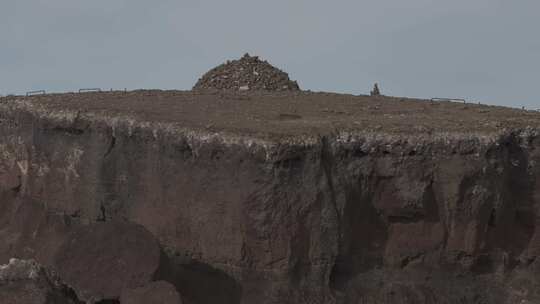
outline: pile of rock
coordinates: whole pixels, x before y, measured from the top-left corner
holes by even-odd
[[[29,260],[11,259],[7,265],[0,265],[0,303],[5,304],[77,304],[81,303],[67,286],[61,282],[57,276],[52,272],[47,270],[43,267],[33,260]]]
[[[33,280],[38,279],[42,270],[41,266],[32,260],[21,260],[13,258],[9,262],[9,263],[4,265],[0,265],[0,282],[5,282],[23,280]]]
[[[256,56],[252,56],[246,54],[238,60],[234,60],[218,66],[208,72],[200,78],[193,88],[194,90],[207,89],[230,90],[249,91],[247,90],[260,91],[298,91],[300,89],[296,81],[290,81],[288,74],[273,66],[266,61],[262,61]]]

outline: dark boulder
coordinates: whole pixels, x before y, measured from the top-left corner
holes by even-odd
[[[141,226],[132,223],[117,221],[110,222],[100,222],[79,228],[70,235],[60,250],[55,263],[60,277],[75,290],[79,298],[85,301],[98,301],[104,299],[118,299],[123,288],[142,286],[150,281],[159,264],[160,252],[158,243],[153,237],[151,233]]]

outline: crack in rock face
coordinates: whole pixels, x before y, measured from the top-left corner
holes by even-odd
[[[296,81],[291,81],[287,73],[273,66],[266,61],[262,61],[256,56],[252,56],[245,54],[242,58],[225,63],[214,68],[201,77],[193,88],[194,90],[209,89],[247,91],[299,91],[300,89]]]

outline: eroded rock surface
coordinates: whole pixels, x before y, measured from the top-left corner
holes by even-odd
[[[0,103],[0,161],[2,168],[0,234],[6,242],[0,244],[0,257],[34,257],[44,265],[55,261],[69,269],[65,279],[74,282],[83,271],[105,276],[104,265],[78,265],[77,256],[90,252],[92,264],[100,256],[95,249],[114,259],[113,247],[121,254],[140,254],[118,231],[132,231],[119,226],[87,238],[78,254],[57,258],[74,250],[59,250],[79,231],[124,220],[144,227],[163,249],[156,263],[153,257],[129,268],[143,273],[140,287],[159,279],[173,284],[185,303],[497,303],[539,303],[540,269],[540,114],[497,107],[418,101],[384,97],[369,98],[330,94],[225,95],[187,92],[132,92],[123,94],[53,95],[39,97],[2,99]],[[122,287],[106,296],[119,297]],[[125,245],[121,248],[114,244],[117,237]]]

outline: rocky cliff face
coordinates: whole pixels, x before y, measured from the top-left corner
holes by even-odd
[[[220,122],[205,129],[187,125],[188,118],[172,122],[136,113],[136,107],[106,112],[92,104],[79,109],[52,96],[49,100],[31,99],[3,100],[0,104],[0,204],[0,264],[12,257],[32,258],[63,273],[67,284],[86,299],[118,301],[122,294],[161,282],[174,285],[185,303],[539,303],[540,297],[540,156],[539,116],[492,108],[508,114],[499,127],[486,130],[474,126],[470,131],[391,131],[355,127],[354,120],[346,127],[326,128],[325,122],[284,114],[276,117],[276,121],[297,131],[249,132],[269,121],[255,122],[253,128]],[[107,268],[112,262],[100,259],[104,244],[116,244],[119,237],[127,249],[117,259],[114,252],[105,254],[112,261],[123,260],[130,267],[115,267],[113,273],[122,279],[99,277],[107,271],[89,267],[76,268],[76,259]],[[94,286],[105,281],[116,282],[112,291]],[[74,235],[87,240],[73,246]],[[313,130],[315,122],[328,131]],[[310,103],[326,114],[327,108]]]

